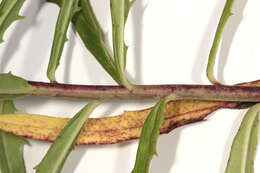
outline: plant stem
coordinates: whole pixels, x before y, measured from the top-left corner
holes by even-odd
[[[236,86],[225,86],[203,85],[137,85],[131,90],[121,86],[105,86],[83,85],[74,85],[66,84],[50,83],[36,82],[30,81],[28,82],[34,89],[25,93],[18,93],[21,94],[26,94],[42,96],[59,97],[77,98],[88,99],[157,99],[172,95],[178,99],[183,100],[201,100],[224,101],[251,102],[260,102],[260,87]],[[0,94],[19,94],[17,93],[7,93],[0,90]]]

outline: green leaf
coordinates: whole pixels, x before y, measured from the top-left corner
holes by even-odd
[[[34,88],[30,85],[29,85],[27,81],[22,78],[15,76],[10,73],[3,73],[1,74],[0,75],[0,92],[3,94],[0,94],[0,100],[12,100],[21,97],[25,96],[25,95],[30,93],[33,89]]]
[[[126,58],[126,53],[127,49],[124,42],[124,33],[125,21],[127,17],[131,6],[129,1],[121,0],[110,0],[111,14],[112,20],[112,24],[113,44],[113,48],[114,56],[115,66],[119,75],[120,81],[122,85],[129,89],[133,88],[132,84],[129,82],[125,74]]]
[[[159,130],[164,119],[164,114],[163,116],[165,104],[168,100],[166,98],[161,100],[153,107],[146,120],[142,129],[141,135],[137,152],[135,165],[133,170],[132,173],[148,173],[149,171],[150,163],[152,159],[153,155],[157,154],[156,149],[156,145],[158,137],[160,132]]]
[[[62,0],[60,4],[60,10],[58,18],[56,23],[56,27],[52,47],[49,64],[48,67],[47,71],[47,75],[51,82],[56,82],[55,73],[60,61],[65,42],[67,41],[67,37],[66,37],[69,24],[73,15],[81,9],[78,6],[78,1],[80,0]]]
[[[94,30],[90,33],[95,34],[95,38],[97,38],[97,40],[102,40],[102,41],[104,40],[103,35],[104,35],[102,29],[97,21],[97,20],[94,14],[90,3],[89,0],[82,0],[80,1],[80,5],[82,8],[82,12],[86,20],[86,21],[90,27],[88,27],[92,30]]]
[[[23,144],[28,144],[28,142],[24,139],[20,137],[1,131],[0,132],[0,172],[3,173],[25,173],[26,171],[25,169],[23,157],[20,149],[20,145]],[[16,112],[16,109],[12,101],[1,101],[0,104],[0,109],[1,114],[7,114]]]
[[[249,109],[249,110],[246,114],[234,139],[231,150],[228,163],[226,170],[226,173],[253,173],[254,169],[253,165],[255,156],[258,137],[258,130],[259,122],[258,113],[260,109],[260,104],[258,104]]]
[[[18,20],[25,18],[21,16],[19,16],[19,12],[21,8],[25,1],[26,0],[2,0],[2,1],[0,5],[0,43],[4,42],[3,41],[3,36],[8,27],[15,21]]]
[[[116,82],[121,85],[120,79],[116,69],[115,66],[113,58],[109,49],[105,43],[104,35],[102,30],[96,19],[90,3],[89,0],[82,0],[79,5],[83,9],[77,13],[72,17],[72,21],[75,27],[85,46],[91,53],[99,63]],[[51,2],[56,4],[60,6],[61,4],[61,0],[48,0],[48,2]]]
[[[225,26],[228,20],[232,14],[232,12],[231,11],[235,0],[226,0],[226,3],[224,8],[216,31],[215,36],[212,47],[211,48],[208,61],[207,68],[207,76],[210,81],[214,84],[218,84],[219,83],[216,79],[214,75],[214,66],[217,53],[221,37]]]
[[[125,20],[124,18],[125,22],[126,23],[130,10],[132,6],[135,2],[136,0],[129,1],[131,0],[129,0],[125,0]]]
[[[73,117],[68,123],[62,131],[59,136],[56,140],[52,145],[43,159],[39,165],[35,168],[37,173],[60,173],[65,162],[70,152],[73,150],[76,140],[80,133],[86,121],[91,113],[100,103],[99,101],[94,101],[85,106],[82,110]]]
[[[17,110],[14,105],[13,101],[0,101],[0,112],[1,112],[0,114],[12,114],[16,112]]]
[[[118,84],[121,84],[114,63],[111,53],[107,47],[104,40],[105,40],[103,32],[98,23],[95,16],[89,1],[85,1],[83,0],[81,2],[82,11],[79,13],[73,16],[72,21],[75,27],[86,47],[92,54],[100,64]]]

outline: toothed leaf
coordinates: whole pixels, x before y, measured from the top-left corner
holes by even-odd
[[[128,18],[129,13],[132,6],[135,2],[136,0],[129,1],[131,0],[129,0],[125,0],[125,17],[124,21],[125,19],[124,23],[126,24],[126,22]],[[126,67],[126,63],[127,61],[126,62],[127,55],[128,47],[124,42],[124,70]]]
[[[56,70],[59,65],[60,60],[64,46],[65,42],[67,41],[67,37],[66,37],[69,24],[73,15],[80,10],[78,3],[79,0],[63,0],[59,3],[60,5],[60,10],[58,18],[56,24],[56,28],[55,30],[51,53],[48,67],[47,71],[47,75],[50,81],[52,82],[56,82],[55,74]]]
[[[26,140],[21,137],[16,136],[12,134],[1,131],[0,132],[0,172],[5,173],[24,173],[26,172],[22,153],[21,154],[20,145],[23,144],[29,144]],[[16,109],[12,101],[0,101],[0,114],[10,114],[16,112]]]
[[[81,0],[80,3],[80,7],[83,9],[77,13],[72,17],[72,21],[78,33],[86,47],[92,54],[100,64],[118,84],[121,84],[118,75],[114,66],[114,64],[112,56],[110,51],[106,46],[103,32],[97,21],[93,11],[90,3],[89,0]],[[61,0],[48,0],[48,2],[51,2],[61,6]]]
[[[258,137],[259,116],[258,115],[260,108],[260,104],[258,104],[250,108],[250,109],[246,114],[234,139],[231,150],[228,163],[226,170],[226,173],[254,173],[254,169],[253,165],[255,156]]]
[[[72,21],[76,28],[79,34],[87,49],[92,53],[95,58],[110,75],[118,84],[121,84],[114,63],[111,53],[105,42],[105,39],[103,31],[98,22],[96,18],[90,3],[89,0],[81,0],[80,3],[81,8],[82,6],[82,11],[73,17]]]
[[[25,18],[21,16],[19,16],[19,12],[21,8],[25,1],[26,0],[2,0],[2,1],[0,5],[0,43],[4,42],[3,41],[3,36],[8,27],[15,21],[18,20]]]
[[[164,119],[164,108],[166,103],[166,99],[163,99],[157,103],[152,109],[147,118],[142,129],[141,135],[137,152],[135,165],[133,170],[132,173],[148,173],[149,171],[150,163],[152,159],[153,155],[157,154],[156,149],[156,145],[157,141],[160,131],[159,132],[162,123]]]
[[[113,46],[113,50],[114,56],[115,66],[119,75],[119,77],[121,84],[125,86],[126,88],[130,89],[133,87],[131,83],[128,80],[125,74],[126,59],[127,49],[124,40],[124,31],[126,19],[128,15],[131,5],[130,6],[130,1],[126,0],[110,0],[111,15],[112,21],[112,26]]]
[[[59,136],[56,140],[52,145],[45,156],[41,162],[35,169],[36,169],[36,173],[60,173],[65,162],[69,154],[74,148],[76,140],[80,133],[84,125],[92,111],[101,103],[97,101],[94,102],[90,103],[86,106],[69,121],[68,123],[59,135]]]
[[[219,22],[213,43],[212,47],[211,48],[208,60],[207,69],[207,76],[209,80],[213,83],[219,83],[215,77],[214,74],[214,69],[215,61],[216,57],[220,42],[221,37],[225,26],[228,20],[232,14],[232,12],[231,11],[235,0],[226,0],[226,3],[222,13],[222,15]]]

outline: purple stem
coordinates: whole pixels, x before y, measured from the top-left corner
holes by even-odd
[[[134,89],[130,90],[121,86],[109,86],[81,85],[60,84],[56,83],[48,83],[29,81],[28,83],[34,87],[34,90],[29,94],[41,96],[60,97],[78,98],[87,99],[157,99],[165,97],[171,95],[178,99],[201,100],[224,101],[252,102],[260,102],[260,87],[236,86],[210,85],[136,85]]]

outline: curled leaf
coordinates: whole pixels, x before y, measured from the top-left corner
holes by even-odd
[[[256,148],[258,137],[259,116],[258,115],[260,108],[260,104],[258,104],[249,109],[249,110],[246,114],[234,139],[231,150],[228,163],[226,170],[226,173],[254,173],[254,169],[253,165],[256,151]]]
[[[8,27],[15,21],[18,20],[25,18],[21,16],[19,16],[19,12],[21,8],[25,1],[26,0],[2,0],[0,6],[0,43],[4,42],[3,41],[3,36]]]
[[[63,166],[69,154],[73,149],[76,141],[84,125],[92,111],[101,103],[97,101],[90,103],[87,105],[69,121],[63,130],[62,130],[57,139],[52,145],[45,156],[41,162],[36,168],[36,172],[39,173],[57,173],[61,172]]]

